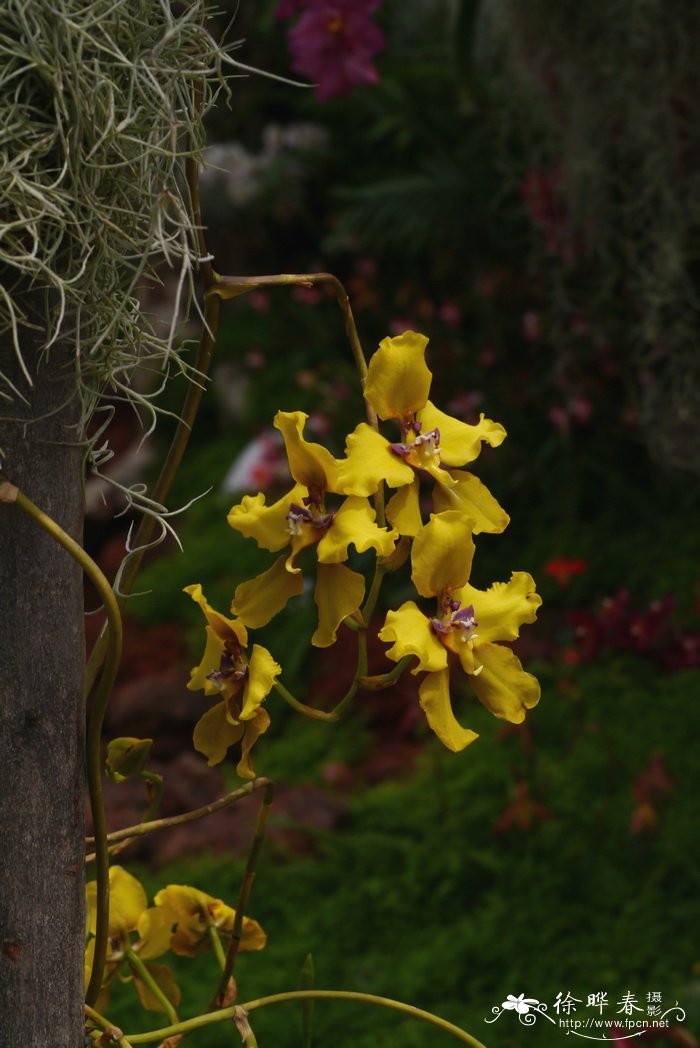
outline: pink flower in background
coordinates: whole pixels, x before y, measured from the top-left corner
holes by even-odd
[[[277,10],[277,17],[289,17],[303,11],[298,22],[289,32],[289,43],[293,58],[292,68],[296,72],[307,76],[316,82],[316,96],[321,102],[350,92],[357,86],[378,83],[379,77],[372,59],[384,47],[384,34],[369,16],[379,6],[380,0],[285,0]]]

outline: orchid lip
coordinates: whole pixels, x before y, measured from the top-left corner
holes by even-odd
[[[334,513],[326,513],[319,515],[312,513],[308,506],[313,500],[304,498],[305,507],[295,503],[292,503],[287,514],[288,530],[292,535],[298,535],[302,524],[307,523],[318,529],[327,529],[333,521]]]

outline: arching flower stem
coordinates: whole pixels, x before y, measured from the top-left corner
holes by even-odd
[[[256,999],[239,1006],[235,1005],[215,1012],[210,1012],[162,1029],[143,1033],[130,1035],[129,1039],[132,1045],[145,1044],[177,1034],[186,1033],[213,1023],[234,1019],[238,1007],[248,1013],[271,1005],[293,1001],[314,1000],[341,1000],[374,1005],[396,1011],[430,1024],[448,1033],[471,1048],[485,1048],[482,1042],[457,1026],[425,1010],[391,999],[361,992],[311,989],[290,991]]]
[[[84,1008],[86,1016],[105,1031],[112,1037],[112,1043],[116,1044],[119,1048],[131,1048],[131,1044],[127,1038],[122,1034],[120,1029],[90,1006],[85,1004]]]

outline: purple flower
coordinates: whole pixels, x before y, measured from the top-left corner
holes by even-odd
[[[370,17],[381,0],[284,0],[276,12],[279,17],[287,17],[304,10],[298,22],[289,32],[289,41],[293,59],[292,68],[296,72],[307,76],[316,82],[316,96],[321,102],[350,92],[357,86],[377,83],[379,78],[372,59],[384,47],[384,35]]]

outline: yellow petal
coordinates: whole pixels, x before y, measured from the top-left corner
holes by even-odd
[[[252,718],[244,723],[245,730],[242,742],[242,749],[241,758],[236,769],[239,776],[250,779],[255,777],[255,772],[250,762],[250,752],[257,740],[268,728],[270,724],[270,718],[264,708],[259,707]]]
[[[227,517],[229,525],[245,537],[254,539],[260,548],[275,552],[288,545],[290,538],[288,515],[291,504],[302,504],[304,497],[308,496],[308,488],[298,483],[283,497],[269,506],[266,505],[266,497],[262,492],[252,496],[246,495],[239,504],[233,506]]]
[[[508,583],[496,582],[487,591],[481,591],[468,584],[456,593],[455,597],[465,607],[470,605],[474,607],[476,626],[476,637],[479,644],[495,641],[512,641],[518,637],[521,625],[535,622],[537,611],[542,602],[536,591],[535,583],[531,575],[525,572],[513,572]]]
[[[524,720],[526,711],[538,703],[540,696],[540,684],[534,676],[524,671],[520,662],[511,649],[497,644],[478,644],[475,649],[478,662],[482,662],[483,668],[479,674],[468,676],[469,682],[482,704],[496,716],[513,723],[520,723]]]
[[[244,623],[252,628],[258,628],[265,625],[286,606],[289,599],[303,592],[303,579],[301,574],[290,573],[286,568],[286,555],[281,555],[270,568],[255,578],[239,585],[235,591],[232,608]]]
[[[339,563],[347,559],[349,544],[353,544],[360,554],[370,548],[375,549],[380,556],[385,557],[392,553],[397,536],[394,532],[377,526],[375,522],[376,512],[366,499],[355,496],[348,496],[336,512],[330,526],[318,545],[318,559],[321,564]]]
[[[108,928],[110,936],[123,935],[136,929],[140,915],[147,907],[147,899],[145,891],[139,881],[119,865],[110,867],[109,876],[110,895]]]
[[[170,884],[158,891],[154,899],[156,906],[166,907],[174,912],[179,921],[191,919],[199,923],[205,928],[210,905],[215,899],[203,891],[188,885],[174,885]]]
[[[242,724],[234,725],[230,724],[226,717],[227,703],[221,702],[212,707],[198,722],[194,729],[193,740],[195,749],[206,756],[210,767],[219,763],[224,759],[229,748],[241,739],[245,728]]]
[[[365,594],[365,581],[363,576],[341,564],[318,564],[314,597],[319,613],[318,626],[312,637],[312,644],[317,647],[328,647],[335,642],[338,627],[345,617],[352,614],[360,607]]]
[[[187,685],[188,690],[204,690],[206,695],[213,695],[218,693],[219,689],[213,680],[209,679],[208,675],[219,668],[224,648],[224,642],[219,638],[211,627],[207,625],[206,630],[207,639],[204,653],[200,664],[192,669],[190,675],[190,680]]]
[[[244,916],[243,923],[241,940],[239,950],[260,950],[265,947],[267,940],[267,936],[261,926],[256,920]]]
[[[269,693],[277,677],[282,672],[282,668],[274,659],[268,650],[259,645],[254,644],[248,666],[248,673],[244,687],[243,704],[239,717],[240,721],[246,721],[251,719]]]
[[[421,683],[419,690],[420,704],[425,713],[429,725],[444,745],[455,753],[461,751],[478,737],[477,733],[463,727],[456,719],[452,710],[449,689],[449,668],[436,673],[429,673]]]
[[[453,511],[432,515],[428,524],[423,527],[414,540],[412,551],[412,580],[421,596],[439,596],[463,586],[469,578],[474,551],[471,522],[458,512]]]
[[[328,450],[321,445],[306,441],[303,436],[303,431],[308,415],[301,411],[291,412],[278,411],[275,417],[274,426],[283,434],[291,475],[297,483],[306,487],[310,494],[321,495],[327,491],[337,491],[337,477],[338,469],[337,462]]]
[[[429,340],[424,336],[410,330],[399,336],[383,339],[370,361],[364,393],[366,399],[374,408],[381,419],[408,419],[425,406],[429,393],[432,375],[425,362],[425,349]]]
[[[430,628],[430,621],[420,610],[413,601],[405,602],[398,610],[388,612],[385,623],[378,635],[383,642],[394,642],[393,647],[386,651],[387,657],[397,662],[406,655],[415,655],[419,661],[416,667],[411,670],[413,674],[423,671],[440,671],[448,665],[447,651]]]
[[[169,949],[174,926],[177,922],[177,914],[167,906],[155,906],[147,909],[140,915],[137,928],[140,942],[138,952],[141,959],[152,959],[161,956]]]
[[[417,536],[423,525],[419,501],[420,485],[418,479],[414,476],[413,482],[399,489],[389,501],[386,507],[386,515],[389,522],[399,534],[409,536]]]
[[[383,480],[391,487],[401,487],[414,481],[414,473],[411,467],[398,455],[392,450],[389,441],[365,423],[360,423],[346,441],[346,458],[339,461],[338,488],[341,493],[366,497],[376,492]]]
[[[469,463],[478,457],[484,441],[495,447],[499,446],[506,437],[506,431],[502,425],[485,418],[484,414],[480,414],[480,422],[476,425],[470,425],[441,412],[429,401],[420,412],[418,418],[422,425],[422,433],[438,429],[440,436],[439,443],[441,461],[448,466],[459,466]]]
[[[433,492],[433,502],[436,512],[442,512],[447,510],[460,511],[473,522],[473,534],[486,533],[502,533],[508,525],[510,518],[486,487],[477,477],[465,471],[449,470],[450,475],[456,482],[454,487],[436,486]]]
[[[236,640],[241,646],[245,647],[247,643],[247,632],[243,623],[226,617],[217,611],[209,604],[204,595],[200,584],[186,586],[183,591],[189,595],[200,607],[209,625],[216,635],[223,641]]]
[[[147,964],[146,967],[150,975],[168,1001],[176,1008],[179,1006],[181,996],[179,988],[170,969],[167,965]],[[138,974],[134,972],[134,984],[143,1007],[148,1010],[158,1012],[165,1012],[165,1008],[158,998]]]

